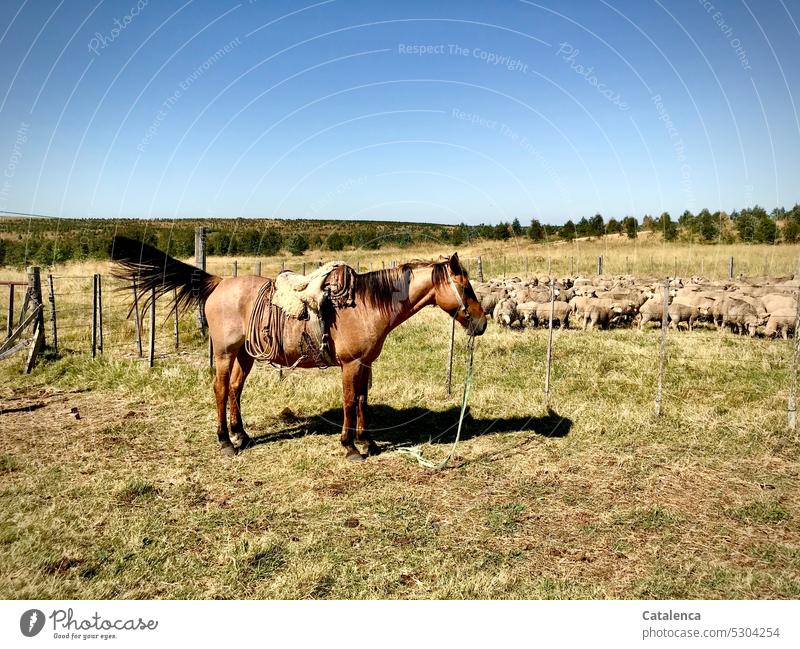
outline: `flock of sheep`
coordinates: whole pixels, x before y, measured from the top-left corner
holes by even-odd
[[[797,316],[797,294],[800,289],[800,277],[783,277],[758,277],[724,281],[714,281],[699,277],[684,280],[677,278],[669,279],[668,300],[668,318],[670,326],[677,329],[684,325],[691,331],[698,322],[723,328],[728,327],[740,334],[788,337],[794,333]],[[664,280],[627,276],[603,276],[554,279],[552,287],[554,298],[552,308],[553,326],[568,328],[571,321],[584,329],[620,327],[635,324],[643,331],[648,322],[661,323],[664,305]],[[481,283],[474,282],[473,287],[486,313],[491,315],[498,325],[506,327],[524,327],[549,326],[551,293],[550,278],[541,276],[524,279],[518,277]]]

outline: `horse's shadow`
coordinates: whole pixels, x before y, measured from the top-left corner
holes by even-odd
[[[455,437],[461,408],[453,406],[443,411],[434,411],[421,407],[397,409],[390,406],[378,404],[370,407],[367,429],[370,435],[384,451],[403,446],[426,443],[439,444],[450,444]],[[474,418],[468,409],[462,426],[461,439],[465,440],[485,435],[509,432],[525,432],[548,438],[562,438],[570,432],[573,422],[550,409],[544,416],[523,416],[492,418]],[[281,420],[283,427],[281,431],[253,437],[252,442],[256,445],[311,435],[337,435],[341,433],[343,421],[342,408],[336,408],[305,418],[287,412],[283,413]]]

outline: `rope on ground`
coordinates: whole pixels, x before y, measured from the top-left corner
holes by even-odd
[[[435,470],[440,470],[446,467],[455,454],[456,448],[460,438],[471,386],[473,373],[473,362],[474,356],[475,336],[469,336],[466,349],[466,368],[461,407],[456,436],[450,451],[446,458],[441,462],[437,463],[423,457],[422,453],[421,446],[405,447],[398,449],[397,453],[408,456],[416,460],[418,464],[427,468]]]

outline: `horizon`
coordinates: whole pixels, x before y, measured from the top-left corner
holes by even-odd
[[[0,212],[74,219],[260,219],[386,222],[448,226],[538,221],[555,227],[600,213],[605,220],[702,211],[729,213],[752,206],[789,209],[798,203],[800,121],[794,97],[800,74],[793,62],[800,37],[798,3],[689,2],[677,7],[659,3],[579,1],[566,8],[555,2],[398,4],[340,0],[258,3],[199,0],[156,4],[146,1],[33,5],[15,0],[0,27],[0,76],[7,90],[0,95]]]

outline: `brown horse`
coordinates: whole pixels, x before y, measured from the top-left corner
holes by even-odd
[[[436,305],[458,321],[470,335],[482,335],[488,322],[455,252],[451,257],[434,262],[415,262],[391,269],[358,274],[354,273],[354,306],[334,309],[330,319],[329,346],[330,356],[342,369],[344,419],[341,440],[348,460],[359,461],[365,458],[356,448],[355,441],[363,445],[367,456],[377,454],[378,448],[366,431],[367,401],[372,364],[379,356],[388,333],[428,305]],[[241,396],[245,381],[254,364],[254,357],[247,353],[245,343],[250,317],[260,290],[269,279],[255,276],[244,276],[224,279],[174,259],[159,250],[124,237],[115,237],[112,247],[112,259],[118,263],[114,274],[135,284],[145,305],[154,288],[157,296],[176,291],[175,309],[184,309],[194,305],[203,305],[214,352],[216,372],[214,391],[217,409],[218,437],[222,452],[229,455],[247,447],[251,440],[244,429],[241,411]],[[286,318],[283,328],[281,366],[315,367],[314,360],[305,358],[300,345],[305,323],[294,318]],[[227,403],[230,407],[230,430],[226,418]]]

